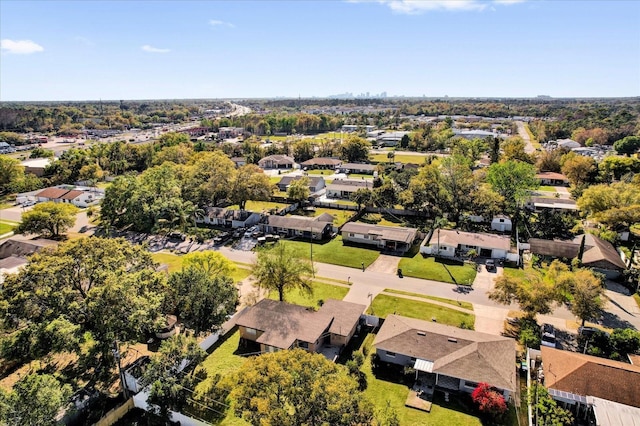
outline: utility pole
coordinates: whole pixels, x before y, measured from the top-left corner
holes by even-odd
[[[127,389],[123,371],[122,370],[121,362],[121,358],[119,350],[119,345],[117,340],[114,340],[114,347],[112,350],[115,360],[116,360],[120,378],[122,388],[125,399],[129,399],[128,389]]]

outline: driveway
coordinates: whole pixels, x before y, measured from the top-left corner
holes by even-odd
[[[375,272],[387,274],[396,274],[397,272],[399,262],[402,257],[381,254],[367,269],[370,272]]]
[[[504,267],[496,267],[496,270],[492,272],[488,271],[487,270],[485,265],[478,265],[478,271],[475,279],[472,286],[476,289],[486,291],[491,291],[493,288],[495,283],[495,279],[500,276],[504,273]]]
[[[0,219],[10,221],[17,222],[21,222],[21,217],[24,212],[28,211],[34,207],[32,206],[25,207],[19,206],[13,206],[5,209],[0,210]]]

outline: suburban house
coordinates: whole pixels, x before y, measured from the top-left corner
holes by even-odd
[[[459,391],[471,393],[477,386],[482,381],[499,390],[506,399],[516,390],[517,382],[515,365],[516,355],[516,344],[514,339],[467,330],[451,326],[390,314],[380,328],[373,343],[380,361],[416,369],[416,378],[431,391],[436,388],[446,391]]]
[[[236,323],[239,329],[241,339],[259,344],[261,352],[269,352],[297,348],[302,348],[311,352],[319,352],[326,355],[331,354],[331,359],[335,360],[339,350],[347,344],[356,332],[360,317],[366,309],[365,305],[329,299],[316,311],[311,308],[268,299],[263,299],[255,305],[244,309],[238,316]]]
[[[544,385],[555,400],[566,405],[588,405],[587,397],[595,397],[632,407],[640,407],[640,366],[570,351],[565,351],[544,346],[540,348]]]
[[[364,179],[360,180],[350,179],[342,179],[336,180],[326,186],[326,197],[328,198],[347,199],[359,189],[363,188],[366,189],[373,189],[373,183]]]
[[[465,129],[453,129],[454,135],[466,139],[470,140],[477,139],[483,139],[488,137],[493,138],[498,137],[498,134],[495,132],[477,129],[471,129],[473,130]]]
[[[85,208],[98,203],[102,199],[104,195],[102,191],[91,190],[71,189],[68,187],[60,186],[62,187],[53,187],[47,188],[35,194],[36,200],[39,202],[46,202],[50,201],[58,203],[65,203],[72,204],[80,208]]]
[[[38,177],[42,177],[44,174],[46,168],[55,161],[55,159],[49,158],[39,158],[35,159],[28,159],[21,162],[21,164],[24,168],[24,173],[30,173]]]
[[[526,202],[526,207],[533,211],[540,211],[544,209],[560,210],[571,211],[577,211],[578,207],[575,201],[567,198],[551,197],[543,197],[533,196]]]
[[[328,238],[333,230],[333,218],[329,215],[323,215],[316,217],[311,217],[296,215],[289,216],[269,215],[266,223],[262,225],[264,233],[277,234],[287,237],[299,237],[306,239],[322,240]]]
[[[356,222],[347,222],[341,229],[343,242],[349,242],[372,245],[381,249],[405,252],[409,250],[417,237],[418,231],[412,228],[383,226]]]
[[[536,178],[540,183],[540,185],[557,186],[569,186],[569,181],[567,177],[561,173],[544,171],[536,174]]]
[[[221,139],[229,139],[236,138],[243,135],[244,133],[244,128],[230,127],[220,127],[218,131],[218,137]]]
[[[543,256],[551,258],[560,258],[571,259],[578,258],[583,237],[585,243],[582,258],[582,264],[604,274],[609,279],[615,279],[627,268],[620,255],[611,243],[603,240],[592,234],[588,233],[576,236],[573,240],[548,240],[533,238],[529,240],[530,252],[539,256]]]
[[[306,176],[309,182],[308,186],[311,194],[315,193],[325,188],[325,181],[323,177],[315,176]],[[303,176],[283,176],[277,184],[279,190],[283,192],[287,191],[288,187],[290,186],[293,181],[298,180],[303,178]]]
[[[435,229],[425,239],[420,248],[421,253],[429,255],[433,254],[446,257],[456,257],[465,255],[471,250],[475,250],[477,254],[482,257],[502,259],[507,259],[510,251],[511,244],[509,236],[484,233],[476,233],[444,229]]]
[[[378,166],[372,164],[364,163],[343,163],[338,169],[343,173],[352,174],[350,173],[363,174],[374,174]]]
[[[380,146],[394,147],[398,145],[404,136],[409,134],[411,132],[397,131],[395,132],[386,132],[377,136],[376,139],[376,144]]]
[[[261,220],[262,216],[261,214],[243,210],[234,210],[217,207],[209,207],[206,212],[206,215],[201,219],[197,219],[196,222],[204,223],[209,225],[234,228],[247,227],[257,224]]]
[[[512,222],[508,216],[502,215],[494,216],[491,222],[491,230],[502,232],[512,232]]]
[[[47,247],[54,247],[58,245],[57,241],[46,239],[29,239],[23,236],[14,236],[3,241],[0,245],[0,286],[4,281],[4,277],[10,274],[16,273],[28,262],[27,257]]]
[[[342,165],[342,160],[336,158],[326,157],[317,157],[305,161],[301,163],[301,167],[309,169],[327,169],[334,170]]]
[[[259,160],[258,165],[263,169],[291,169],[296,165],[295,160],[291,157],[284,155],[270,155]]]

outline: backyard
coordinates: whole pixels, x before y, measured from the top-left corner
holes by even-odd
[[[471,285],[476,277],[477,272],[475,263],[470,263],[460,264],[459,262],[449,261],[445,259],[437,259],[433,257],[425,257],[419,252],[411,257],[405,257],[400,261],[399,266],[405,276],[450,283],[460,285]]]
[[[344,245],[342,240],[342,236],[339,235],[330,241],[325,243],[313,242],[313,249],[308,241],[291,241],[289,240],[281,242],[293,248],[295,256],[299,258],[310,259],[311,255],[311,250],[313,250],[313,261],[338,265],[355,268],[360,268],[363,262],[366,268],[373,263],[379,256],[379,251],[352,246]]]
[[[370,314],[384,318],[390,314],[395,314],[427,321],[434,321],[443,324],[472,329],[475,321],[475,315],[423,301],[419,301],[382,294],[379,294],[374,300],[368,311]]]
[[[314,207],[314,210],[308,210],[306,211],[299,209],[294,212],[295,215],[299,215],[315,217],[320,215],[326,213],[334,217],[333,225],[339,227],[345,223],[353,216],[354,212],[350,210],[343,210],[327,208],[318,207]]]
[[[426,154],[406,155],[408,154],[397,154],[391,159],[387,158],[388,153],[378,153],[374,154],[370,154],[369,159],[373,163],[382,163],[399,162],[405,164],[424,164],[427,156]]]
[[[168,271],[171,272],[179,271],[182,267],[183,256],[173,254],[166,252],[158,252],[152,254],[152,257],[155,262],[168,265]],[[251,270],[244,265],[243,264],[235,263],[236,268],[230,275],[234,282],[239,282],[251,275]]]
[[[254,201],[248,200],[245,206],[245,210],[259,213],[262,212],[267,212],[273,209],[281,209],[289,205],[285,203],[280,203],[265,201]],[[239,209],[239,205],[234,205],[227,207],[230,209]]]

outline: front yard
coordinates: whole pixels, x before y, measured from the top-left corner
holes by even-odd
[[[313,260],[317,262],[333,264],[360,269],[363,262],[366,268],[373,263],[379,256],[379,251],[375,250],[345,245],[343,244],[342,237],[339,235],[329,242],[323,243],[313,242]],[[310,259],[311,255],[311,245],[309,241],[291,241],[287,240],[281,242],[293,248],[295,257],[306,259]]]
[[[443,259],[436,259],[433,257],[425,257],[419,252],[412,257],[406,257],[400,260],[399,267],[405,276],[444,282],[461,285],[468,285],[472,284],[476,276],[477,272],[475,264],[461,264]]]
[[[15,229],[16,225],[10,224],[6,222],[0,222],[0,235],[11,232],[12,231]]]
[[[158,252],[151,255],[154,261],[160,264],[168,264],[168,270],[171,274],[171,272],[179,271],[182,267],[183,256],[177,255],[171,253],[163,252]],[[238,282],[243,280],[251,275],[251,270],[242,265],[235,263],[236,268],[230,275],[234,282]]]
[[[418,301],[409,299],[380,294],[374,299],[368,313],[384,318],[390,314],[395,314],[427,321],[435,321],[439,323],[458,327],[463,326],[468,329],[473,329],[475,319],[474,315],[427,302]]]
[[[312,288],[313,292],[310,294],[299,290],[295,290],[285,293],[285,301],[293,304],[315,308],[318,308],[320,300],[324,301],[330,299],[342,300],[348,292],[350,288],[346,287],[333,285],[317,281],[312,281]],[[277,291],[270,291],[269,298],[274,300],[278,300],[278,295]]]

